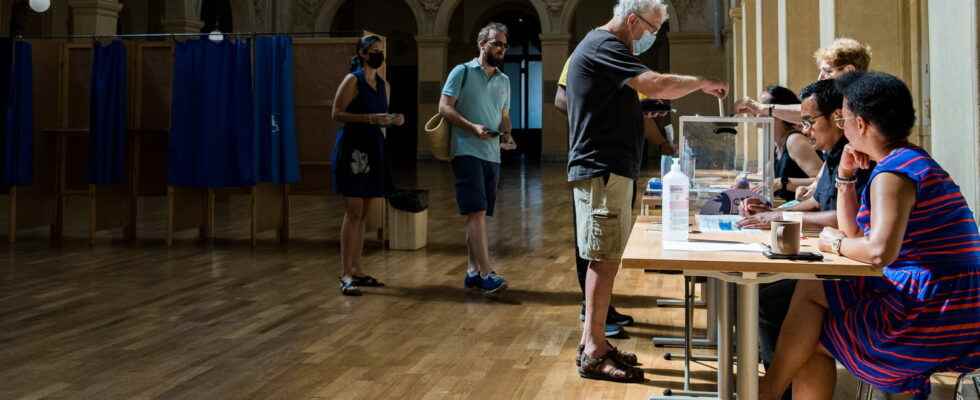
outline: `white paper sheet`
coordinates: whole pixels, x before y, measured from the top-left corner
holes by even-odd
[[[690,251],[718,252],[723,251],[748,252],[755,252],[760,253],[766,250],[764,245],[760,243],[732,243],[728,242],[696,241],[682,242],[672,241],[664,241],[663,246],[664,250]]]

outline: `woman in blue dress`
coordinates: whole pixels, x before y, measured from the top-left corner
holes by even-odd
[[[931,374],[946,371],[967,372],[980,367],[980,239],[974,215],[953,179],[927,152],[907,141],[916,116],[908,86],[893,76],[881,73],[856,73],[837,78],[837,84],[844,96],[842,114],[834,120],[849,139],[836,174],[838,230],[827,228],[821,235],[821,249],[882,268],[883,276],[827,281],[799,281],[779,337],[772,367],[760,384],[760,399],[777,399],[791,381],[794,399],[831,399],[836,376],[835,359],[861,380],[886,393],[912,393],[916,399],[928,398]],[[856,188],[856,169],[868,169],[875,162],[868,185],[860,193]]]
[[[384,286],[381,282],[362,271],[361,264],[366,215],[373,202],[385,196],[385,164],[383,127],[392,125],[399,126],[404,123],[404,115],[388,113],[388,87],[377,71],[384,65],[385,56],[381,39],[374,35],[364,37],[359,41],[356,54],[352,60],[351,73],[347,75],[339,87],[335,96],[332,116],[334,120],[343,124],[337,136],[332,155],[333,191],[344,196],[346,207],[341,233],[341,256],[343,271],[340,280],[341,293],[345,295],[361,295],[360,287],[371,287]]]

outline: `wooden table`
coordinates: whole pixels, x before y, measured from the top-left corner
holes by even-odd
[[[785,279],[829,279],[860,276],[880,276],[882,271],[869,265],[824,252],[824,260],[820,262],[806,262],[768,259],[760,253],[725,251],[716,252],[663,250],[658,218],[640,216],[635,223],[624,252],[622,267],[677,272],[692,276],[703,276],[737,284],[739,288],[738,305],[739,309],[737,325],[738,337],[738,371],[747,373],[739,373],[737,385],[738,400],[753,400],[758,398],[758,328],[759,303],[758,292],[759,285]],[[717,314],[718,318],[719,342],[718,394],[721,400],[731,400],[731,355],[729,351],[731,334],[729,294],[723,289],[716,298],[719,302]],[[689,241],[748,243],[768,243],[769,231],[753,233],[726,233],[710,234],[692,233]],[[801,251],[817,251],[818,240],[814,237],[801,240]],[[729,285],[722,283],[721,288],[726,289]]]

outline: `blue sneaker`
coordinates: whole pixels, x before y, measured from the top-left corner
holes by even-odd
[[[473,275],[466,273],[466,276],[464,280],[464,288],[470,289],[479,287],[482,280],[479,274]]]
[[[494,272],[491,272],[486,278],[482,278],[480,275],[470,276],[468,273],[463,285],[467,288],[473,288],[480,289],[485,294],[495,294],[507,288],[506,280],[502,277]]]

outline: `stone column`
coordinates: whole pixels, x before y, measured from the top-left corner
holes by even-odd
[[[745,70],[745,85],[746,95],[751,98],[757,99],[761,88],[760,83],[762,73],[758,70],[762,67],[758,43],[759,37],[757,33],[759,26],[757,22],[759,14],[757,7],[757,3],[764,0],[745,0],[742,2],[744,57],[743,66]],[[746,129],[744,153],[747,164],[745,168],[751,169],[759,159],[759,138],[755,131],[755,125],[753,124]]]
[[[72,9],[73,27],[74,34],[85,34],[112,35],[116,34],[118,17],[123,5],[116,0],[69,0],[69,4]]]
[[[564,34],[542,34],[541,37],[543,90],[542,95],[542,161],[566,161],[568,154],[568,122],[567,117],[559,112],[554,106],[554,98],[557,88],[557,83],[565,62],[570,54],[570,35]]]
[[[836,28],[836,6],[837,0],[819,0],[819,8],[818,6],[820,29],[820,46],[823,47],[831,44],[837,35]]]
[[[729,13],[731,18],[732,30],[732,63],[733,79],[731,83],[731,88],[733,95],[733,99],[738,100],[749,96],[746,87],[745,56],[745,44],[744,23],[741,6],[730,8]],[[736,138],[736,165],[742,165],[745,160],[745,145],[746,147],[745,135],[738,135]]]
[[[418,158],[431,158],[431,149],[424,135],[424,127],[429,118],[438,112],[438,103],[441,95],[442,87],[448,73],[446,69],[448,44],[451,39],[447,36],[425,36],[416,36],[418,51],[419,68],[418,131]]]
[[[980,43],[980,26],[977,21],[980,10],[977,0],[964,0],[954,2],[928,1],[928,25],[942,29],[932,29],[929,34],[930,88],[936,95],[931,98],[932,108],[932,154],[943,168],[948,171],[961,190],[973,210],[980,206],[980,178],[977,173],[980,169],[980,101],[977,94],[980,87],[980,65],[977,54]],[[876,52],[873,59],[879,58]],[[923,113],[919,110],[918,117]]]
[[[756,78],[759,90],[773,84],[780,84],[779,79],[779,33],[778,3],[771,1],[755,1],[757,61],[758,65]]]
[[[785,36],[787,42],[786,51],[781,57],[785,57],[786,71],[786,83],[790,89],[797,91],[816,80],[818,75],[813,56],[814,52],[820,47],[820,22],[819,18],[820,0],[780,0],[781,2],[792,3],[787,5],[784,16],[788,30],[779,32]]]
[[[183,0],[168,0],[165,5],[164,14],[162,17],[161,22],[164,32],[169,33],[196,33],[200,32],[204,24],[200,16],[200,6],[198,2]]]
[[[200,18],[191,16],[192,17],[183,17],[167,18],[162,21],[163,28],[166,33],[196,33],[200,32],[204,24]]]

